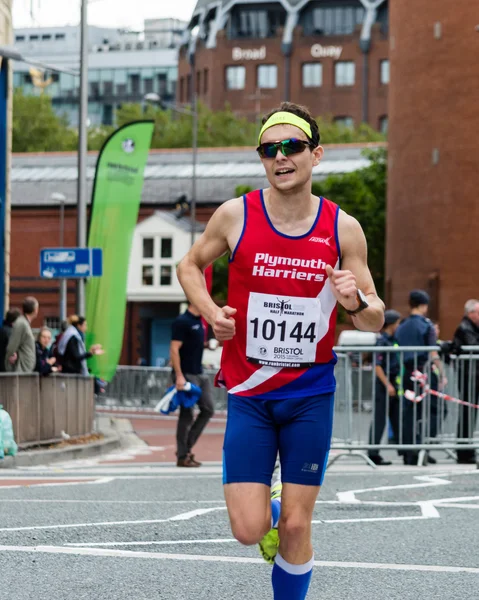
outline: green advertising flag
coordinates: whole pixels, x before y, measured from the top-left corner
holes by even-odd
[[[154,128],[154,121],[139,121],[125,125],[112,134],[105,143],[98,157],[93,191],[88,246],[103,249],[103,277],[89,279],[86,289],[86,317],[88,322],[87,347],[97,343],[103,345],[104,355],[94,357],[89,360],[90,371],[97,377],[110,382],[115,373],[121,354],[127,297],[127,280],[130,254],[134,232],[137,222],[144,180],[144,174]]]

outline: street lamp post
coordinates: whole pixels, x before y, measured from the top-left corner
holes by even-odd
[[[78,155],[78,188],[77,192],[78,198],[77,211],[77,246],[81,248],[86,247],[87,241],[86,237],[87,209],[86,195],[87,179],[87,129],[88,107],[88,39],[87,0],[82,0],[81,5],[81,25],[80,82],[79,138]],[[77,313],[81,315],[85,315],[85,280],[79,279],[77,283],[77,297],[76,301],[77,309]]]
[[[198,116],[197,95],[196,90],[193,95],[192,110],[190,110],[162,101],[161,97],[155,93],[149,93],[144,96],[144,100],[149,103],[155,104],[165,108],[170,109],[181,114],[184,114],[192,117],[192,196],[190,205],[191,235],[191,246],[195,243],[196,223],[196,206],[197,184],[197,161],[198,139]]]
[[[65,206],[66,196],[61,193],[53,193],[51,197],[52,201],[60,203],[60,233],[59,246],[64,248],[65,226]],[[60,297],[59,306],[60,324],[67,320],[67,280],[64,278],[60,278]]]

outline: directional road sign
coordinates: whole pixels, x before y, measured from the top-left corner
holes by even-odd
[[[41,250],[40,261],[40,273],[41,277],[49,279],[66,278],[81,278],[98,277],[102,276],[102,248],[47,248]]]

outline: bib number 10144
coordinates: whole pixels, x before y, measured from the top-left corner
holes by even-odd
[[[253,327],[253,337],[256,339],[260,338],[266,341],[270,341],[277,338],[280,342],[284,342],[288,339],[294,339],[298,344],[306,340],[313,344],[316,338],[316,323],[312,323],[306,324],[300,321],[297,322],[291,326],[284,320],[280,322],[276,322],[272,319],[267,319],[261,322],[259,318],[249,320]],[[291,329],[288,332],[288,324]]]

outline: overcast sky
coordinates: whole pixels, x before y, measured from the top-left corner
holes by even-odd
[[[136,29],[142,28],[144,19],[170,17],[189,20],[197,0],[135,0],[131,1],[119,0],[90,0],[88,7],[88,24],[110,27],[124,27]],[[80,0],[13,0],[13,23],[16,28],[39,26],[51,26],[74,25],[78,24],[80,12]],[[33,3],[34,20],[31,19],[30,8]]]

